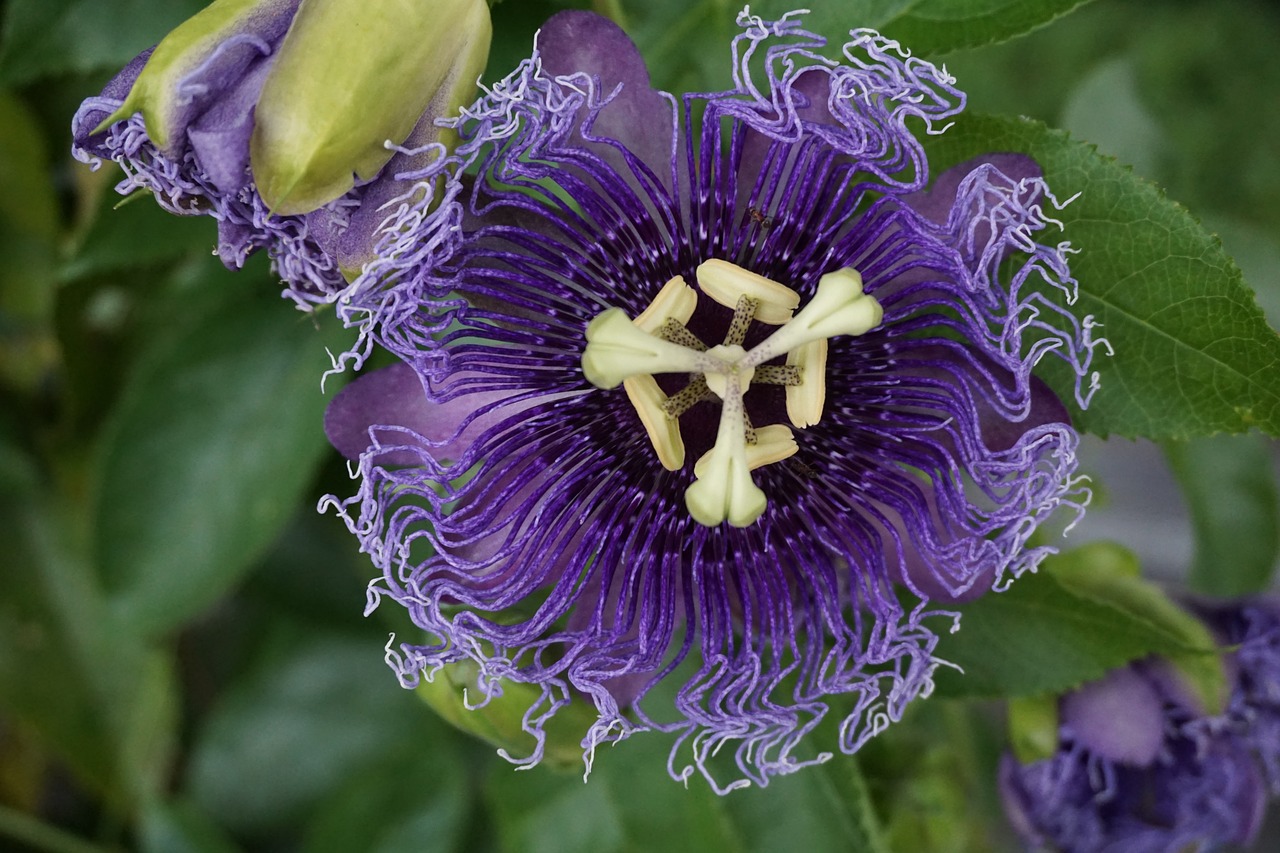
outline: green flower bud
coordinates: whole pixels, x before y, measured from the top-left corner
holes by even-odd
[[[394,154],[385,143],[402,144],[416,128],[432,128],[435,118],[448,114],[470,100],[487,57],[492,31],[486,0],[304,0],[259,96],[250,148],[250,164],[260,194],[272,212],[285,215],[310,211],[348,192],[357,181],[371,180]]]
[[[453,726],[482,739],[516,757],[531,754],[536,740],[524,729],[523,718],[526,710],[538,703],[542,691],[535,686],[506,680],[501,681],[503,695],[480,704],[483,698],[476,680],[478,669],[471,661],[444,666],[431,681],[422,681],[416,688],[418,695],[438,714]],[[546,723],[543,762],[564,769],[582,765],[583,759],[582,741],[597,716],[590,704],[574,701]]]

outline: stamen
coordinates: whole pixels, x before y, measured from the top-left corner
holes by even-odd
[[[748,443],[745,452],[749,471],[786,459],[798,452],[798,445],[790,429],[784,425],[776,424],[759,428],[755,432],[757,441],[753,444]],[[707,471],[707,466],[711,451],[702,455],[695,464],[695,476],[703,476]]]
[[[668,373],[704,373],[724,370],[727,366],[703,353],[660,339],[637,328],[620,308],[609,308],[593,319],[586,329],[587,344],[582,357],[583,372],[590,383],[604,389],[615,388],[630,376]]]
[[[672,471],[680,469],[685,462],[685,448],[677,420],[666,409],[671,400],[662,391],[651,375],[629,377],[623,381],[623,386],[642,423],[663,467]]]
[[[667,319],[662,326],[659,335],[662,339],[701,352],[707,350],[707,346],[681,323],[675,319]]]
[[[802,379],[800,368],[790,365],[769,365],[757,367],[752,382],[759,384],[766,384],[792,386],[801,384]]]
[[[687,285],[682,276],[677,275],[667,282],[644,311],[633,321],[637,328],[650,334],[657,334],[666,323],[673,320],[681,326],[687,323],[695,311],[697,302],[697,292]]]
[[[840,335],[861,335],[878,325],[883,320],[883,309],[875,298],[864,293],[860,274],[851,267],[821,276],[815,295],[795,317],[750,351],[744,360],[743,365],[760,365],[813,341],[820,340]]]
[[[743,345],[748,329],[760,304],[759,300],[743,295],[738,300],[728,331],[724,340],[724,345]]]
[[[691,380],[683,389],[667,399],[663,404],[663,410],[671,418],[678,418],[695,405],[704,401],[715,399],[715,395],[708,386],[703,375],[699,374],[694,376]]]
[[[793,425],[802,429],[819,422],[825,402],[825,377],[828,344],[826,338],[808,343],[791,351],[787,357],[787,369],[795,372],[798,381],[788,384],[786,391],[786,403],[788,416]]]
[[[713,259],[700,264],[696,272],[699,288],[719,304],[736,310],[740,297],[746,296],[759,301],[754,320],[771,325],[787,324],[800,301],[800,296],[796,291],[723,260]]]

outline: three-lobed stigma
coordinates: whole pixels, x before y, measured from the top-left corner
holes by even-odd
[[[753,383],[785,386],[787,417],[797,430],[819,423],[824,405],[828,338],[862,334],[881,324],[883,309],[875,298],[863,292],[861,275],[850,267],[821,276],[815,295],[797,314],[801,296],[792,289],[723,260],[706,260],[696,270],[701,294],[734,311],[723,343],[709,347],[686,327],[697,307],[699,294],[678,275],[667,282],[644,312],[633,320],[619,308],[608,308],[588,324],[581,366],[588,381],[604,390],[623,386],[663,467],[676,471],[685,465],[685,448],[678,418],[699,402],[720,399],[721,413],[714,446],[694,463],[695,480],[685,492],[686,507],[697,522],[711,527],[726,522],[740,528],[754,523],[766,510],[767,498],[750,476],[753,469],[785,459],[799,450],[791,428],[781,424],[753,427],[746,413],[744,397]],[[653,376],[686,373],[690,380],[683,389],[668,397]],[[750,350],[743,346],[752,322],[778,327]],[[786,364],[768,364],[784,357]]]

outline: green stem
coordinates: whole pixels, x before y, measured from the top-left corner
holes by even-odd
[[[7,837],[19,841],[32,848],[50,853],[105,853],[110,848],[104,848],[65,831],[45,823],[29,814],[0,804],[0,837]]]
[[[624,29],[626,29],[626,17],[623,9],[621,0],[592,0],[592,7],[595,12],[610,19]]]

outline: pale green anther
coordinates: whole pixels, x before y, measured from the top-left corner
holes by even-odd
[[[492,29],[486,0],[303,0],[259,98],[250,148],[251,167],[258,190],[270,210],[280,215],[309,212],[349,191],[357,180],[371,180],[395,153],[386,146],[405,142],[417,125],[451,113],[471,99],[488,55]]]
[[[723,369],[723,363],[705,354],[664,340],[639,329],[620,308],[609,308],[593,319],[586,329],[587,344],[582,357],[582,367],[587,380],[597,387],[608,389],[616,387],[630,376],[688,372],[705,372]]]
[[[93,132],[98,133],[118,121],[139,112],[143,117],[149,139],[167,156],[175,157],[181,141],[170,139],[170,130],[178,124],[175,114],[185,103],[179,89],[179,83],[208,60],[218,46],[230,36],[246,30],[246,22],[258,16],[280,15],[289,5],[288,0],[216,0],[170,32],[156,47],[136,79],[121,107],[103,121]]]

